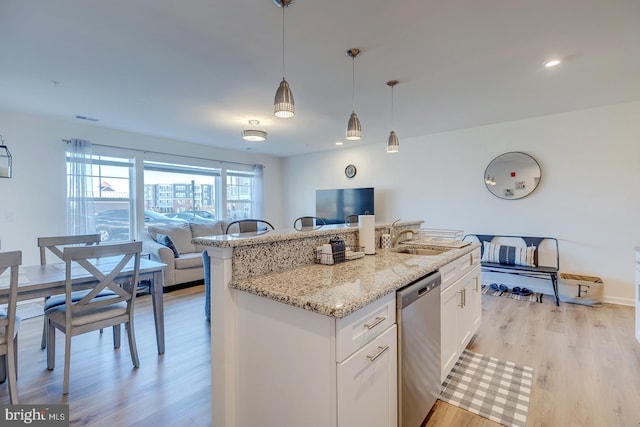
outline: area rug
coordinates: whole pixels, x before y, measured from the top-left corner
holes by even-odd
[[[440,400],[508,427],[525,427],[526,423],[533,379],[533,369],[529,367],[478,354],[465,350],[455,365],[443,384],[443,390],[439,398]]]
[[[499,296],[507,298],[526,301],[533,302],[542,302],[543,293],[533,293],[527,296],[517,294],[510,292],[510,287],[508,291],[496,291],[490,288],[489,285],[481,285],[482,294],[485,294],[495,296]]]

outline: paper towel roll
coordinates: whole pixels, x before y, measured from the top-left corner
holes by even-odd
[[[359,245],[364,247],[364,251],[366,255],[374,255],[376,247],[375,242],[375,215],[358,215],[359,231]]]

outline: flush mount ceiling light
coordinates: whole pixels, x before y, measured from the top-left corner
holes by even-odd
[[[399,150],[399,141],[395,131],[391,129],[388,139],[387,149],[387,153],[397,153]],[[394,103],[393,92],[394,86],[398,84],[398,80],[392,80],[387,82],[387,85],[391,87],[391,109],[392,125],[392,129],[394,128]]]
[[[349,119],[347,128],[346,133],[346,140],[361,140],[361,124],[359,119],[355,111],[355,58],[360,54],[360,50],[356,48],[353,48],[346,51],[346,55],[352,59],[352,112]]]
[[[544,65],[547,68],[551,68],[555,67],[561,63],[561,61],[557,59],[553,59],[546,62]]]
[[[250,126],[242,131],[242,138],[247,141],[254,142],[264,142],[267,138],[267,132],[256,127],[261,123],[257,120],[249,120],[248,122]]]
[[[12,178],[12,157],[9,151],[7,146],[6,146],[2,135],[0,135],[0,178]]]
[[[285,79],[285,43],[284,10],[293,4],[294,0],[273,0],[275,5],[282,8],[282,62],[283,78],[276,92],[274,100],[274,115],[279,118],[290,118],[295,115],[294,106],[294,100],[292,92],[288,83]]]

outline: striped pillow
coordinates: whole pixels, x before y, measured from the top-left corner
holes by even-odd
[[[492,244],[488,242],[483,242],[484,247],[481,262],[496,263],[511,265],[518,265],[535,267],[534,258],[535,246],[525,247],[518,247]]]

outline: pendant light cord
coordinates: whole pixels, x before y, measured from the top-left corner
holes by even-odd
[[[284,80],[285,72],[285,6],[283,3],[282,10],[282,60],[283,78]]]
[[[352,56],[352,111],[355,112],[355,56]]]
[[[392,125],[392,131],[394,128],[394,86],[396,85],[392,85],[391,88],[391,107]]]

